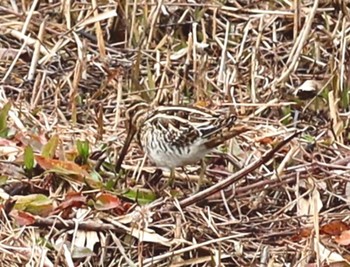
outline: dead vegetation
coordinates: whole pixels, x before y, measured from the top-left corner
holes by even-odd
[[[350,20],[350,2],[346,0],[323,1],[319,0],[225,1],[18,1],[3,0],[0,9],[0,156],[1,211],[0,266],[203,266],[348,266],[349,252],[349,158]],[[124,100],[134,93],[150,101],[158,101],[165,89],[171,94],[173,103],[193,104],[237,113],[241,121],[255,127],[256,131],[246,133],[208,157],[205,183],[199,193],[231,177],[260,159],[286,137],[298,130],[304,131],[253,171],[221,191],[189,204],[198,184],[199,166],[189,166],[178,170],[175,190],[165,186],[168,174],[158,175],[151,163],[143,159],[143,153],[135,143],[130,147],[120,176],[113,173],[113,166],[124,141],[125,131],[123,116]]]

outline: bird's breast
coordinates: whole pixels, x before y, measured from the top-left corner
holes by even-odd
[[[191,143],[183,142],[172,142],[166,132],[154,129],[151,127],[144,127],[140,133],[140,142],[143,150],[147,152],[148,157],[159,167],[163,167],[172,168],[186,165],[196,163],[206,155],[209,151],[205,146],[201,140],[195,140]]]

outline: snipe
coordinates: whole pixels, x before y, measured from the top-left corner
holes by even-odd
[[[235,136],[248,130],[248,127],[235,125],[236,117],[235,115],[226,116],[200,108],[183,106],[173,106],[169,105],[165,106],[152,107],[141,99],[133,100],[126,110],[126,114],[128,134],[123,148],[118,159],[115,170],[118,173],[130,143],[135,135],[141,146],[151,160],[159,167],[166,167],[172,169],[176,167],[183,166],[197,162],[201,159],[214,148]]]

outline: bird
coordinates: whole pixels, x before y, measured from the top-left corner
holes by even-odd
[[[127,135],[124,145],[121,151],[115,167],[116,173],[119,173],[123,161],[129,146],[135,135],[138,142],[151,161],[158,167],[163,168],[167,168],[172,170],[177,167],[181,167],[198,162],[207,154],[215,148],[226,141],[250,129],[249,127],[242,125],[236,125],[237,117],[235,114],[226,115],[199,107],[180,105],[162,105],[154,107],[140,98],[134,98],[127,107],[125,112]]]

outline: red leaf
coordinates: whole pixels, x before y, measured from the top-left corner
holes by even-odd
[[[118,208],[122,208],[122,203],[120,199],[116,196],[108,193],[102,193],[98,195],[97,194],[96,199],[95,208],[98,210],[108,210]]]
[[[345,223],[341,221],[337,220],[336,220],[322,226],[319,233],[334,236],[340,235],[343,231],[348,230],[350,229],[350,227]]]
[[[350,231],[348,230],[344,231],[343,231],[340,236],[335,237],[335,240],[338,244],[348,246],[346,245],[350,245]]]
[[[65,200],[58,206],[56,210],[62,210],[73,207],[78,207],[78,208],[85,204],[87,199],[85,195],[84,197],[80,192],[69,192],[66,196]]]
[[[307,238],[311,235],[312,231],[312,229],[310,228],[304,228],[299,230],[298,234],[295,235],[291,237],[291,239],[293,242],[297,242],[303,239],[303,238]]]
[[[23,211],[17,210],[12,210],[10,214],[13,219],[15,219],[18,224],[22,226],[29,225],[33,225],[31,224],[35,223],[35,217],[29,213]]]
[[[264,136],[266,137],[262,137],[256,140],[256,142],[258,142],[265,145],[270,144],[271,144],[275,141],[274,140],[273,138],[269,136]]]
[[[44,156],[35,155],[35,159],[38,163],[43,169],[52,171],[52,170],[58,173],[65,174],[69,175],[70,174],[75,176],[77,181],[83,182],[89,175],[88,172],[78,165],[73,162],[57,160],[43,157]]]

